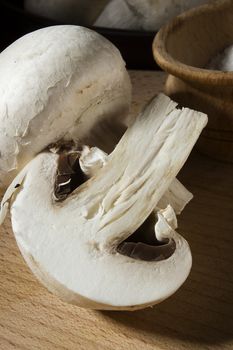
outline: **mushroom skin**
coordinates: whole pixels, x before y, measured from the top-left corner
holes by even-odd
[[[94,24],[96,27],[100,27],[117,29],[134,30],[141,30],[141,25],[140,21],[133,11],[132,12],[125,0],[110,0],[96,20]]]
[[[150,0],[125,0],[125,1],[133,13],[135,13],[139,20],[143,29],[148,31],[152,31],[157,30],[166,23],[174,17],[187,10],[191,8],[199,6],[207,3],[212,1],[210,0]]]
[[[141,225],[156,206],[173,181],[189,154],[207,120],[205,115],[188,109],[178,110],[175,103],[165,96],[161,95],[152,101],[127,130],[112,153],[108,157],[106,164],[62,202],[54,202],[54,186],[59,155],[47,152],[40,154],[29,163],[23,177],[19,175],[22,184],[11,205],[12,226],[19,247],[30,268],[47,287],[63,299],[83,307],[111,310],[133,310],[156,304],[173,294],[182,284],[189,274],[192,260],[188,242],[174,230],[177,224],[174,212],[169,206],[164,210],[158,210],[158,220],[155,224],[155,234],[160,240],[171,239],[175,242],[176,249],[169,258],[159,261],[144,261],[123,255],[116,251],[117,246],[134,232]]]
[[[157,30],[168,21],[179,14],[191,8],[210,2],[212,0],[140,0],[111,0],[105,7],[94,24],[98,27],[102,27],[137,30],[153,31]]]
[[[77,140],[85,137],[96,123],[105,119],[120,121],[128,112],[131,100],[131,86],[128,74],[125,68],[125,64],[117,48],[106,39],[97,33],[86,28],[69,25],[63,25],[44,28],[28,34],[17,40],[0,54],[0,126],[0,188],[4,189],[24,166],[38,153],[44,149],[50,144],[62,139],[69,140]]]

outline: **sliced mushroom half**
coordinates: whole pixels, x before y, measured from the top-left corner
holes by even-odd
[[[187,109],[176,109],[176,104],[164,95],[158,95],[145,109],[127,130],[111,154],[107,156],[102,166],[97,166],[89,179],[83,169],[81,182],[60,200],[55,195],[55,191],[61,155],[49,152],[41,153],[29,163],[23,173],[18,175],[18,179],[22,186],[16,187],[18,180],[12,183],[17,190],[11,204],[11,213],[13,230],[20,249],[26,261],[34,273],[49,289],[65,300],[80,306],[98,309],[126,309],[133,310],[158,303],[172,294],[180,287],[189,274],[192,260],[188,242],[175,231],[177,225],[175,213],[169,200],[177,203],[177,212],[181,211],[185,202],[177,189],[187,192],[175,177],[183,165],[207,121],[206,115]],[[80,160],[77,166],[77,159],[73,155],[68,161],[69,173],[80,172]],[[3,209],[14,191],[9,189],[8,193],[2,203]]]

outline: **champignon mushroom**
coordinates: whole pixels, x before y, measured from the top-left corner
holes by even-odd
[[[141,30],[141,25],[140,21],[136,15],[129,7],[125,0],[110,0],[104,8],[96,20],[94,24],[97,28],[98,27],[112,28],[121,29]]]
[[[24,6],[26,10],[36,15],[42,16],[51,19],[64,23],[64,22],[82,25],[92,25],[93,23],[109,0],[24,0]]]
[[[76,141],[85,136],[96,123],[106,118],[120,120],[128,111],[131,99],[131,84],[121,56],[116,47],[100,35],[86,28],[66,25],[44,28],[23,36],[11,45],[0,54],[0,163],[0,188],[5,188],[12,180],[23,166],[39,152],[51,144],[63,139]]]
[[[65,300],[80,306],[97,309],[125,309],[132,310],[155,304],[168,297],[178,289],[188,276],[191,266],[191,254],[187,241],[175,231],[177,225],[175,212],[169,202],[179,187],[187,194],[175,177],[183,165],[207,121],[206,115],[187,109],[176,109],[176,104],[164,95],[158,95],[145,109],[129,127],[111,154],[107,156],[99,151],[86,148],[55,153],[47,151],[36,156],[17,177],[2,202],[3,210],[14,192],[11,205],[12,226],[19,247],[26,261],[34,273],[50,290]],[[70,175],[61,181],[64,185],[70,182],[73,175],[79,175],[81,170],[86,177],[72,186],[60,197],[55,195],[56,182],[59,175]],[[174,200],[177,205],[177,212],[182,209],[183,202]],[[79,157],[83,160],[78,163]]]
[[[153,31],[157,30],[170,19],[190,8],[210,2],[212,0],[165,0],[161,1],[155,0],[110,0],[95,22],[95,26],[104,27],[126,29]]]

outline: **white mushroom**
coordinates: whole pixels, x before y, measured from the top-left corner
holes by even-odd
[[[175,178],[159,201],[157,205],[157,209],[166,209],[169,204],[172,207],[176,214],[180,214],[189,201],[193,198],[193,195],[181,184],[179,180]],[[79,158],[80,167],[84,174],[88,177],[94,176],[96,172],[106,164],[108,160],[108,156],[106,152],[103,151],[96,147],[92,147],[84,146]]]
[[[30,33],[19,39],[11,45],[0,54],[0,188],[6,187],[12,180],[21,168],[39,152],[49,145],[63,138],[67,140],[76,140],[85,136],[96,123],[105,118],[120,120],[128,111],[131,98],[131,86],[124,62],[117,48],[104,38],[95,32],[85,28],[67,25],[69,26],[57,26],[46,28]]]
[[[97,27],[101,27],[119,29],[124,29],[139,30],[141,29],[141,25],[140,21],[135,14],[129,7],[125,0],[110,0],[98,17],[95,22],[94,25]]]
[[[95,23],[96,26],[103,27],[140,30],[153,31],[157,30],[164,24],[172,18],[190,8],[210,2],[212,0],[141,0],[111,0],[106,6],[97,19]]]
[[[42,16],[51,19],[59,21],[63,23],[65,22],[69,23],[85,25],[89,25],[93,24],[93,23],[109,0],[24,0],[24,6],[26,10],[36,15]]]
[[[176,104],[163,94],[152,101],[127,130],[112,153],[107,158],[104,165],[98,167],[91,177],[79,186],[62,201],[53,201],[57,178],[63,174],[59,172],[59,164],[64,154],[56,154],[49,152],[42,153],[30,162],[23,174],[19,176],[22,185],[14,196],[11,209],[13,231],[20,249],[29,266],[39,279],[52,291],[65,300],[85,307],[101,309],[136,309],[158,303],[176,291],[188,276],[191,266],[191,254],[187,241],[174,231],[176,224],[175,211],[168,205],[163,209],[157,208],[157,214],[152,214],[154,207],[159,207],[159,203],[171,184],[174,192],[181,184],[176,182],[175,177],[183,165],[207,120],[204,114],[186,109],[176,109]],[[158,217],[158,221],[154,220],[155,232],[150,233],[143,224],[150,215]],[[78,169],[76,159],[72,157],[67,164]],[[178,213],[183,204],[178,199]],[[170,198],[166,195],[163,206]]]

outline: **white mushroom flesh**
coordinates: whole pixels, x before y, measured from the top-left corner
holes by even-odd
[[[207,121],[206,115],[185,108],[181,110],[175,108],[176,104],[164,95],[159,95],[145,109],[128,129],[114,150],[107,158],[106,165],[98,170],[94,176],[81,185],[62,202],[54,202],[54,186],[59,155],[50,153],[42,153],[30,162],[22,187],[15,197],[11,209],[13,231],[19,246],[28,264],[41,281],[52,291],[56,293],[65,300],[87,307],[107,309],[135,309],[160,302],[176,291],[188,276],[191,266],[191,254],[187,241],[174,231],[176,225],[175,213],[170,206],[158,209],[158,220],[154,227],[157,240],[169,240],[173,252],[169,257],[158,261],[145,261],[119,253],[116,248],[127,239],[140,227],[153,211],[172,183],[176,189],[175,177],[183,165]]]

